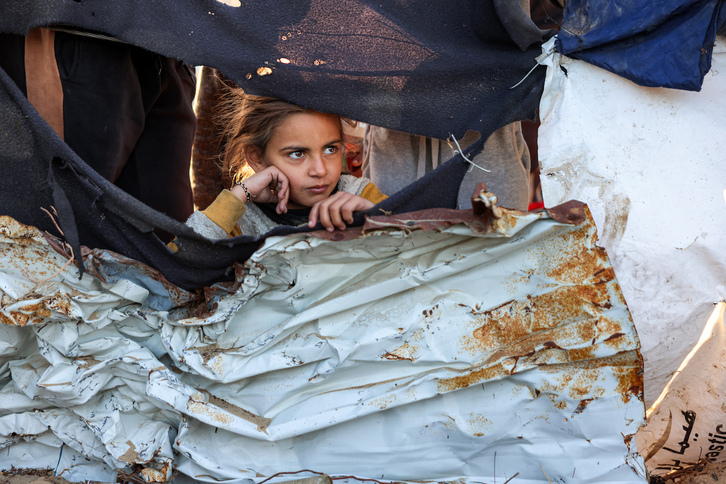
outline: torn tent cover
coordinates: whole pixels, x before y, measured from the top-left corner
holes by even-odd
[[[75,254],[81,254],[81,245],[112,250],[159,269],[175,285],[187,289],[209,286],[219,281],[233,279],[233,263],[246,260],[259,248],[267,237],[311,230],[307,228],[278,227],[261,238],[243,236],[214,242],[197,234],[189,227],[149,208],[103,178],[79,158],[52,130],[40,117],[14,84],[0,70],[0,80],[6,81],[0,94],[0,104],[4,112],[0,119],[0,144],[9,149],[0,151],[0,186],[4,214],[13,215],[23,223],[36,226],[51,233],[57,233],[51,218],[41,209],[53,207],[58,211],[57,218],[65,239],[72,245]],[[378,213],[382,210],[399,213],[434,207],[455,208],[459,184],[469,166],[459,155],[445,165],[381,203],[366,213],[357,213],[354,225],[361,225],[365,215]],[[174,254],[151,232],[155,228],[160,228],[176,235],[180,251]]]
[[[522,10],[497,7],[501,0],[452,0],[447,2],[380,0],[358,0],[347,2],[323,0],[244,2],[237,8],[218,1],[180,0],[173,3],[131,0],[120,3],[89,0],[71,4],[64,0],[45,0],[40,8],[34,0],[5,0],[0,8],[0,31],[24,35],[34,26],[63,25],[104,33],[122,41],[195,65],[212,66],[250,93],[277,97],[306,107],[397,130],[444,139],[452,134],[461,139],[469,128],[481,132],[484,138],[500,127],[517,120],[534,117],[543,86],[544,68],[540,68],[514,90],[509,90],[536,64],[534,59],[540,52],[540,42],[511,36],[504,25],[516,21],[521,25]]]
[[[560,54],[579,59],[605,69],[645,87],[666,87],[694,91],[700,91],[706,73],[710,70],[713,47],[717,32],[726,34],[726,11],[723,7],[723,0],[670,0],[658,1],[568,0],[564,14],[564,20],[556,40],[557,50]]]
[[[508,89],[524,78],[533,65],[539,46],[524,51],[508,36],[491,1],[459,0],[453,3],[349,2],[266,2],[264,6],[249,2],[238,8],[211,2],[85,2],[47,1],[40,10],[34,1],[11,0],[0,5],[0,32],[24,34],[34,26],[55,24],[101,32],[138,46],[197,65],[214,66],[251,93],[275,96],[308,107],[407,132],[444,138],[473,129],[487,135],[514,120],[533,117],[543,86],[543,69],[537,69],[515,89]],[[43,208],[55,207],[61,229],[77,254],[81,245],[112,250],[158,268],[173,283],[188,290],[231,279],[233,262],[247,259],[261,244],[264,238],[239,237],[214,243],[199,237],[186,227],[136,201],[98,176],[52,132],[7,76],[0,72],[0,107],[2,111],[0,137],[0,190],[3,194],[2,213],[52,233],[58,233]],[[468,165],[460,157],[374,208],[396,213],[437,207],[454,208],[460,182]],[[151,232],[158,227],[179,237],[181,251],[173,255]],[[266,235],[278,235],[297,231],[281,228]],[[258,76],[257,69],[269,66],[271,74]],[[470,152],[481,148],[483,141],[470,148]],[[284,57],[289,63],[275,62]]]

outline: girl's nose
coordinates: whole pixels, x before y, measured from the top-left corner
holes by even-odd
[[[327,175],[327,168],[324,162],[322,155],[319,154],[311,158],[310,173],[311,176],[321,177]]]

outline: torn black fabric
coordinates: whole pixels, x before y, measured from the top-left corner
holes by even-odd
[[[533,118],[543,88],[544,67],[537,68],[516,89],[509,89],[529,72],[540,49],[536,46],[522,52],[504,28],[491,0],[455,0],[444,2],[387,0],[373,2],[361,0],[341,2],[337,0],[245,2],[237,9],[216,1],[183,0],[168,2],[85,0],[48,0],[40,4],[34,0],[5,0],[0,7],[0,31],[21,34],[36,26],[61,25],[99,32],[161,54],[216,68],[251,93],[270,95],[311,108],[402,131],[445,139],[451,134],[461,137],[469,128],[480,132],[483,140],[500,127],[520,119]],[[111,250],[160,270],[170,282],[189,290],[233,278],[233,263],[245,261],[269,236],[311,230],[279,227],[259,239],[242,236],[214,242],[203,238],[183,224],[146,206],[100,176],[73,152],[42,119],[5,72],[0,72],[0,213],[60,236],[50,218],[41,208],[54,209],[70,244]],[[433,208],[455,208],[459,184],[469,165],[458,156],[370,211],[398,213]],[[175,235],[180,250],[174,254],[153,234],[156,228]],[[362,223],[364,214],[357,214],[356,225]]]
[[[75,255],[80,254],[79,244],[94,248],[108,249],[158,269],[171,282],[185,289],[193,289],[232,279],[234,262],[245,262],[267,237],[314,230],[309,228],[279,227],[259,238],[243,236],[217,241],[211,241],[197,234],[184,224],[151,209],[103,178],[78,157],[55,133],[38,114],[4,71],[0,70],[0,105],[4,114],[0,117],[0,154],[0,202],[2,214],[66,239],[73,246]],[[430,208],[455,208],[458,188],[469,165],[459,155],[442,166],[367,212],[378,215],[381,208],[394,214]],[[173,253],[153,232],[156,227],[176,235],[180,251]],[[43,209],[54,212],[64,234],[59,233],[53,221]],[[358,213],[354,225],[362,224],[365,216]],[[484,142],[479,142],[469,149],[471,156]]]
[[[495,9],[494,0],[345,0],[270,0],[263,2],[242,1],[238,8],[213,0],[177,0],[173,2],[138,0],[111,2],[104,0],[4,0],[0,6],[0,32],[24,34],[33,26],[62,25],[99,32],[140,47],[196,65],[213,66],[250,93],[277,97],[306,107],[405,132],[445,139],[452,133],[460,139],[469,128],[480,132],[485,139],[497,129],[516,120],[533,119],[543,87],[545,67],[539,67],[516,88],[510,90],[534,67],[541,50],[536,43],[523,52],[503,25],[522,24],[524,15],[520,9]],[[509,11],[512,18],[499,19]]]

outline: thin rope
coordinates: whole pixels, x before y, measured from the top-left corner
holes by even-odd
[[[462,158],[470,164],[469,173],[474,166],[479,169],[488,173],[491,173],[491,170],[486,169],[478,165],[469,159],[464,153],[454,135],[450,133],[450,137],[456,145],[457,149],[453,150],[455,154],[461,154]]]
[[[555,52],[554,48],[547,52],[542,54],[538,56],[535,60],[537,61],[534,67],[516,84],[510,87],[509,89],[514,89],[525,81],[529,76],[538,66],[542,65],[543,61],[549,57]]]

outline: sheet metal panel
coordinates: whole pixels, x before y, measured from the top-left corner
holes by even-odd
[[[82,254],[88,271],[82,278],[62,254],[63,245],[6,217],[0,219],[0,265],[4,279],[0,328],[8,344],[0,349],[0,468],[12,465],[6,456],[30,449],[46,463],[66,447],[98,464],[97,468],[67,464],[66,478],[108,480],[110,469],[142,469],[148,480],[167,480],[175,468],[183,478],[212,482],[220,480],[281,481],[321,471],[339,480],[482,482],[644,482],[643,468],[632,437],[643,421],[642,368],[638,337],[605,251],[595,245],[597,234],[587,207],[577,202],[529,214],[497,208],[493,196],[483,193],[472,211],[431,211],[373,218],[363,227],[331,235],[326,232],[272,238],[237,271],[237,281],[190,293],[171,286],[158,273],[134,261],[101,250]]]

